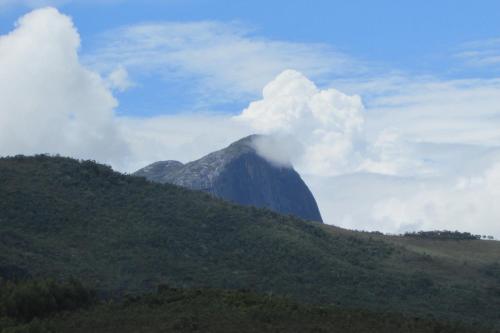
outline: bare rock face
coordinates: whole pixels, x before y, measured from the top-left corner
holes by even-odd
[[[163,161],[154,163],[137,171],[135,175],[144,177],[154,182],[169,183],[195,190],[201,190],[221,198],[238,204],[268,208],[282,214],[289,214],[306,220],[323,222],[316,202],[312,194],[298,173],[291,167],[277,166],[267,161],[256,152],[253,141],[257,136],[250,136],[240,140],[221,150],[212,153],[198,160],[185,164],[175,161]]]

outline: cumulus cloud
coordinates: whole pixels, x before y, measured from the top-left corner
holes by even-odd
[[[24,16],[17,22],[14,30],[8,34],[0,37],[0,116],[0,155],[47,153],[57,153],[70,156],[95,159],[106,162],[118,160],[127,153],[126,145],[119,135],[114,117],[113,110],[118,104],[108,89],[104,80],[96,73],[88,70],[79,63],[78,54],[80,39],[70,18],[61,14],[54,8],[44,8],[32,12]]]
[[[292,138],[297,144],[299,155],[291,150],[290,154],[299,156],[285,156],[277,144],[275,150],[263,144],[258,145],[259,151],[263,156],[276,162],[287,163],[289,159],[296,163],[305,172],[316,174],[330,175],[349,171],[356,158],[356,139],[362,129],[363,121],[363,105],[359,96],[348,96],[334,89],[321,90],[314,83],[299,72],[294,70],[285,70],[264,87],[262,99],[251,103],[236,119],[249,124],[254,130],[260,133],[276,135],[273,140],[280,136],[284,145]]]

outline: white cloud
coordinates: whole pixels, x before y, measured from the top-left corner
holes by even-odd
[[[302,170],[307,173],[329,175],[351,171],[356,159],[355,141],[361,131],[363,122],[363,105],[359,96],[348,96],[334,89],[319,90],[313,82],[297,71],[291,70],[285,70],[263,88],[263,99],[251,103],[236,119],[242,122],[250,124],[257,132],[267,134],[276,134],[282,137],[284,142],[292,138],[300,145],[299,156],[290,156],[291,160]],[[286,163],[288,159],[276,160],[283,154],[276,154],[280,149],[263,150],[259,144],[261,154],[277,162]]]
[[[399,74],[392,76],[362,80],[339,80],[332,82],[340,89],[349,93],[356,92],[362,95],[366,104],[367,111],[365,115],[365,133],[373,142],[377,135],[387,129],[393,129],[402,134],[402,139],[407,142],[422,142],[495,146],[500,144],[500,136],[497,129],[500,125],[500,78],[442,80],[436,77],[422,76],[412,77]]]
[[[279,167],[290,167],[295,163],[291,160],[303,154],[303,145],[296,138],[289,135],[277,134],[260,136],[254,138],[252,144],[253,142],[254,147],[260,155],[270,162]]]
[[[231,100],[255,94],[268,82],[285,69],[294,68],[316,78],[320,78],[326,75],[344,73],[359,70],[360,66],[346,56],[328,46],[320,44],[295,43],[256,37],[253,31],[239,24],[207,21],[203,22],[173,22],[142,24],[127,27],[109,32],[104,35],[96,50],[85,58],[87,62],[101,71],[107,71],[118,64],[133,72],[161,75],[165,80],[173,81],[192,80],[193,89],[198,89],[198,98],[208,97],[212,102],[215,98]]]
[[[134,83],[130,80],[128,72],[125,68],[119,66],[108,75],[106,80],[108,84],[108,85],[111,89],[115,89],[121,92],[123,92],[130,88],[134,86]]]
[[[252,134],[249,128],[232,120],[230,116],[222,114],[201,114],[182,114],[161,116],[149,118],[138,118],[120,117],[119,122],[122,135],[128,142],[131,152],[125,171],[132,172],[151,163],[162,160],[178,160],[182,162],[187,162],[201,157],[209,153],[223,148],[244,136]]]
[[[372,106],[373,120],[370,125],[377,130],[383,127],[397,127],[409,140],[422,142],[487,145],[498,145],[500,141],[500,135],[497,129],[500,124],[500,79],[484,79],[480,80],[462,80],[444,81],[432,80],[405,85],[398,93],[378,98]]]
[[[495,164],[479,176],[460,178],[453,186],[442,186],[435,188],[418,190],[408,198],[391,197],[376,203],[373,208],[373,218],[377,224],[390,224],[394,228],[402,231],[413,230],[445,229],[450,230],[470,230],[482,234],[492,234],[498,237],[500,233],[500,227],[498,220],[500,213],[500,208],[498,204],[500,200],[500,164]]]
[[[363,160],[357,170],[358,171],[397,176],[410,176],[426,174],[432,174],[432,170],[428,169],[423,162],[420,161],[416,155],[412,144],[405,142],[398,130],[384,129],[368,146],[365,152]]]
[[[44,8],[25,15],[17,22],[15,30],[6,35],[0,37],[0,112],[0,155],[47,153],[57,153],[78,157],[95,159],[106,162],[117,161],[127,153],[127,147],[118,135],[113,110],[118,104],[99,75],[88,70],[79,63],[77,51],[80,45],[80,40],[70,18],[61,14],[54,8]]]
[[[399,232],[397,225],[392,221],[385,223],[387,221],[375,221],[373,217],[373,205],[385,198],[393,198],[391,197],[403,198],[415,193],[424,182],[410,177],[406,178],[369,173],[356,173],[329,177],[310,175],[303,175],[303,177],[313,193],[319,205],[325,223],[334,225],[350,229],[367,230],[389,232]]]
[[[485,170],[494,169],[500,161],[499,149],[500,145],[500,79],[487,79],[440,80],[432,77],[407,77],[399,75],[392,78],[374,79],[366,81],[336,82],[345,91],[355,91],[370,96],[365,117],[364,134],[371,145],[367,148],[366,171],[389,173],[395,177],[377,177],[376,182],[362,174],[314,181],[312,187],[330,216],[331,222],[350,228],[377,230],[396,233],[420,229],[457,229],[500,236],[496,217],[500,216],[500,211],[491,208],[491,203],[498,199],[496,194],[482,186],[459,191],[455,186],[460,178],[492,178],[484,175]],[[345,189],[340,197],[336,195],[334,189],[340,187]]]

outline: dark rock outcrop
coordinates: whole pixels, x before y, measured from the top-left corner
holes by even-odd
[[[291,167],[277,166],[267,161],[256,152],[253,141],[257,136],[250,136],[237,141],[226,148],[212,153],[198,160],[185,164],[175,161],[167,161],[157,162],[137,171],[135,175],[145,177],[153,182],[169,183],[196,190],[201,190],[221,198],[235,203],[260,207],[265,207],[280,213],[293,215],[306,220],[322,222],[321,216],[316,202],[312,194],[298,173]]]

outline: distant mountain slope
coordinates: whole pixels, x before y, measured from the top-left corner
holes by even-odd
[[[250,136],[237,141],[226,148],[210,154],[198,160],[185,164],[175,161],[169,161],[157,162],[137,171],[135,175],[145,177],[152,181],[163,183],[169,183],[196,190],[201,190],[221,198],[240,204],[267,208],[283,214],[290,214],[307,220],[322,222],[321,216],[316,202],[312,194],[297,172],[290,167],[280,167],[272,164],[257,154],[254,147],[253,140],[256,136]]]
[[[106,294],[139,293],[150,290],[163,282],[175,287],[247,288],[258,292],[288,296],[300,301],[367,309],[378,312],[388,311],[492,325],[500,328],[500,273],[498,260],[499,242],[487,242],[483,250],[493,254],[481,253],[481,260],[476,261],[473,257],[449,258],[436,250],[425,252],[420,242],[411,248],[397,242],[386,241],[382,236],[352,232],[277,214],[268,210],[233,205],[204,193],[169,185],[156,184],[139,177],[121,175],[104,166],[90,162],[79,162],[71,159],[39,156],[0,159],[0,276],[76,278]],[[473,249],[483,241],[453,241],[461,247]]]

